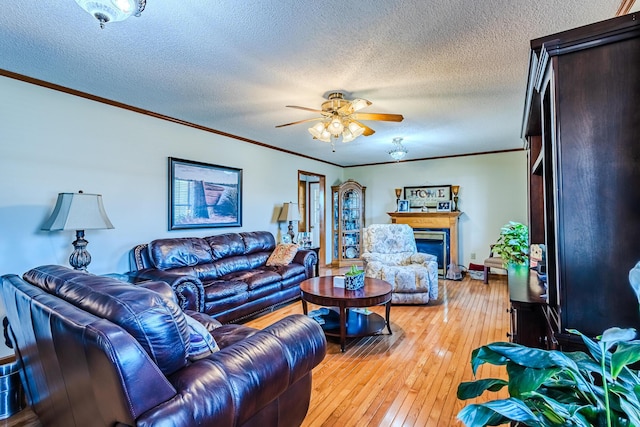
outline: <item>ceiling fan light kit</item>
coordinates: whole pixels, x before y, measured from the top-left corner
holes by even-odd
[[[331,134],[326,128],[326,123],[319,123],[308,129],[308,130],[314,138],[324,142],[331,142]]]
[[[336,115],[331,121],[329,126],[328,127],[330,133],[335,137],[337,137],[341,135],[344,129],[344,124],[343,124],[341,119]]]
[[[393,121],[399,122],[403,120],[403,116],[398,114],[368,113],[356,113],[360,110],[371,105],[370,101],[358,98],[350,101],[345,99],[343,94],[339,92],[335,92],[328,95],[328,100],[322,103],[320,110],[306,107],[288,105],[287,107],[305,110],[321,114],[321,117],[307,119],[276,126],[277,128],[312,121],[322,120],[308,129],[313,138],[325,142],[330,142],[334,152],[335,150],[334,140],[342,136],[342,143],[350,142],[361,135],[370,136],[376,132],[367,126],[359,122],[361,120],[370,120]]]
[[[132,16],[139,17],[146,6],[146,0],[75,0],[78,5],[88,13],[95,17],[99,22],[102,29],[106,23],[122,21]]]

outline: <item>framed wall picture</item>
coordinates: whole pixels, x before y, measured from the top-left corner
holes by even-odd
[[[233,168],[169,157],[169,230],[196,228],[227,227],[242,226],[242,169]]]
[[[439,212],[450,212],[452,208],[452,202],[450,201],[438,201],[437,204],[436,211]]]
[[[451,201],[451,185],[443,185],[441,186],[431,186],[409,187],[404,187],[404,199],[409,201],[410,208],[432,208],[437,207],[437,203],[441,201]]]
[[[398,204],[397,209],[398,212],[409,212],[409,201],[407,200],[398,200]]]

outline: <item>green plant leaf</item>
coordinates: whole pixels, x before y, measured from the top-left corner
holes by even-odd
[[[596,360],[590,355],[586,353],[579,351],[574,352],[570,352],[564,353],[566,356],[573,360],[577,367],[581,371],[592,373],[601,373],[601,368],[600,363]]]
[[[579,331],[574,329],[567,329],[566,331],[569,333],[580,336],[587,347],[589,351],[595,360],[599,361],[602,357],[602,352],[600,346],[594,341]]]
[[[540,368],[564,367],[576,370],[578,369],[574,361],[561,352],[557,351],[553,351],[531,348],[512,343],[507,343],[500,342],[488,344],[484,347],[501,356],[508,359],[517,364],[526,367],[542,369]]]
[[[501,390],[508,382],[502,379],[489,378],[487,379],[481,379],[470,382],[463,382],[459,384],[457,394],[458,399],[463,400],[471,399],[480,396],[484,391],[488,390],[494,392]]]
[[[631,426],[640,426],[640,407],[631,404],[623,398],[620,402],[621,407],[625,414],[627,416]]]
[[[529,249],[528,244],[528,227],[520,223],[511,221],[505,225],[501,229],[500,235],[496,243],[493,247],[493,251],[497,254],[501,256],[505,265],[511,262],[518,264],[523,264],[527,262]]]
[[[471,360],[472,370],[475,377],[478,367],[485,363],[489,363],[498,366],[507,364],[507,359],[498,353],[492,350],[487,346],[483,346],[476,349],[472,351]]]
[[[548,396],[538,393],[536,393],[532,396],[539,400],[535,402],[536,409],[543,417],[555,425],[564,425],[567,419],[572,418],[575,413],[579,408],[579,407],[573,404],[569,404],[569,405],[561,403]]]
[[[544,383],[561,371],[563,369],[556,367],[552,368],[540,369],[525,367],[512,363],[507,363],[507,371],[509,378],[508,384],[509,388],[509,394],[513,397],[519,398],[528,393],[537,390]]]
[[[544,425],[527,406],[524,402],[513,398],[496,400],[485,403],[468,405],[459,412],[457,418],[463,422],[466,426],[475,426],[498,425],[510,420],[520,422],[528,426],[539,426]]]
[[[629,281],[632,288],[638,300],[639,305],[640,303],[640,261],[629,271]]]
[[[623,329],[618,327],[613,327],[604,331],[600,338],[599,336],[601,342],[605,343],[605,349],[608,350],[613,346],[620,342],[624,342],[633,340],[636,336],[636,330],[632,328]]]
[[[617,348],[611,358],[611,374],[614,379],[616,379],[624,367],[635,362],[640,361],[640,341],[623,342],[625,341],[619,343]],[[635,329],[634,331],[634,337],[635,335]]]

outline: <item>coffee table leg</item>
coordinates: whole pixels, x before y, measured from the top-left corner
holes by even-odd
[[[390,317],[391,301],[390,301],[385,304],[386,320],[387,328],[390,335],[392,334],[392,332],[390,326]]]
[[[340,332],[340,338],[341,352],[345,352],[346,333],[347,311],[346,307],[343,303],[339,306],[340,314],[339,312]]]
[[[301,299],[303,311],[304,315],[308,315],[308,309],[307,302],[303,299]]]

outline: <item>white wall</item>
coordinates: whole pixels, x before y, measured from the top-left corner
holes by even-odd
[[[88,249],[93,259],[88,269],[95,274],[129,271],[128,252],[134,245],[167,236],[204,236],[229,232],[268,230],[280,237],[279,227],[286,231],[286,224],[278,224],[276,219],[283,202],[297,200],[298,169],[325,175],[329,183],[341,180],[343,170],[337,167],[228,138],[0,76],[0,247],[0,274],[21,274],[35,266],[46,264],[67,265],[75,235],[73,231],[45,232],[39,230],[53,209],[58,193],[82,191],[102,194],[106,211],[115,228],[111,230],[87,230]],[[168,231],[168,156],[243,169],[243,227]],[[0,308],[0,317],[4,316],[4,308]],[[0,344],[0,357],[5,354]],[[325,217],[330,218],[330,206]]]
[[[351,178],[366,186],[366,224],[390,223],[390,218],[386,213],[396,211],[396,199],[394,189],[409,186],[438,185],[460,185],[459,198],[459,207],[462,214],[459,218],[459,263],[467,268],[470,262],[480,264],[489,254],[490,244],[494,243],[498,237],[501,226],[511,220],[527,224],[527,182],[526,151],[502,153],[380,165],[346,168],[344,174],[345,179]],[[476,254],[476,260],[471,259],[472,252]]]

